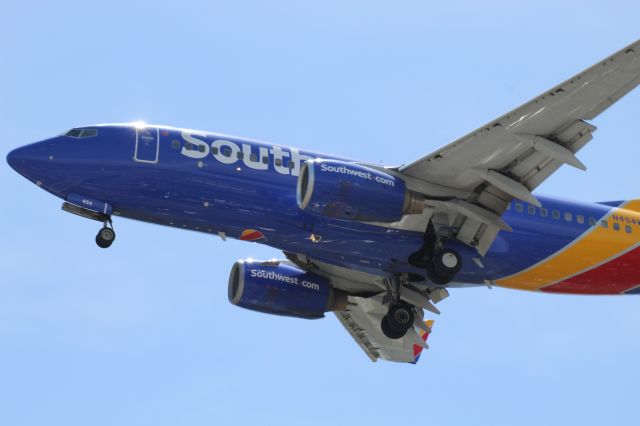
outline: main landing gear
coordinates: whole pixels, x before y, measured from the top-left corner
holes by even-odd
[[[403,337],[411,327],[413,327],[415,316],[412,306],[404,302],[401,302],[390,305],[387,315],[384,316],[381,322],[381,330],[385,336],[391,339],[399,339]]]
[[[409,273],[388,276],[385,280],[386,293],[382,300],[383,305],[388,305],[387,313],[383,317],[380,325],[382,333],[389,339],[400,339],[406,336],[411,341],[420,346],[424,347],[425,343],[418,331],[422,330],[426,332],[430,331],[429,327],[423,322],[424,316],[424,309],[436,314],[441,313],[433,304],[445,299],[449,294],[445,288],[435,288],[428,290],[421,290],[411,285]]]
[[[385,298],[389,305],[387,313],[382,319],[381,324],[381,329],[384,335],[391,339],[399,339],[405,336],[408,331],[414,327],[415,320],[418,312],[414,306],[406,302],[400,298],[400,294],[403,284],[406,283],[400,276],[393,276],[384,281],[387,288],[387,294]],[[423,312],[420,308],[420,314]]]
[[[443,243],[437,235],[433,225],[430,221],[424,236],[423,245],[420,250],[412,254],[409,258],[409,263],[415,266],[425,268],[427,279],[437,286],[444,286],[451,282],[462,267],[462,259],[458,252],[452,249],[445,247]]]
[[[459,254],[455,250],[444,248],[435,251],[430,260],[426,263],[425,268],[427,277],[434,285],[443,286],[452,281],[455,276],[460,270],[462,266],[462,260]]]

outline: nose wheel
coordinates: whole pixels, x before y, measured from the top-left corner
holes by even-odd
[[[95,240],[98,247],[102,248],[106,248],[110,247],[115,239],[116,235],[112,225],[111,219],[110,218],[104,222],[104,226],[99,231],[96,236]]]

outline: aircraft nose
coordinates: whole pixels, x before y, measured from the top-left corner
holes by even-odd
[[[7,156],[7,163],[15,170],[20,174],[24,174],[25,169],[35,160],[37,160],[37,156],[33,145],[29,145],[12,150]]]
[[[18,173],[30,180],[35,180],[40,178],[37,175],[41,174],[47,158],[44,147],[42,143],[36,143],[17,148],[8,153],[7,158],[7,163]]]
[[[15,170],[20,173],[22,167],[29,158],[30,157],[28,147],[21,147],[16,149],[15,149],[8,153],[7,158],[7,163]]]

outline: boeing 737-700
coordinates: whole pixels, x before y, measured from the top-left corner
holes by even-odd
[[[269,245],[284,252],[283,260],[238,260],[231,269],[227,296],[234,305],[266,313],[312,319],[332,312],[370,358],[415,363],[426,345],[433,321],[425,321],[425,311],[439,313],[435,305],[449,295],[449,287],[494,286],[553,293],[592,294],[640,294],[640,200],[593,203],[541,196],[532,192],[563,165],[586,169],[575,154],[591,140],[596,127],[589,122],[640,83],[640,40],[636,42],[510,112],[430,154],[399,167],[383,166],[222,134],[141,123],[109,124],[76,127],[63,134],[10,151],[6,160],[19,174],[64,201],[61,209],[102,223],[95,240],[102,249],[111,246],[115,238],[112,218],[122,217]]]

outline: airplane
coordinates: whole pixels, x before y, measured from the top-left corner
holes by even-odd
[[[94,242],[101,248],[110,247],[116,238],[112,218],[121,217],[268,245],[284,252],[283,260],[239,260],[231,267],[227,296],[233,305],[265,313],[308,319],[321,318],[332,311],[369,358],[416,364],[426,344],[434,321],[425,321],[425,310],[438,315],[436,304],[449,296],[449,287],[495,286],[551,293],[603,295],[607,294],[640,294],[640,200],[593,203],[536,195],[532,192],[563,165],[587,169],[575,154],[591,140],[596,127],[589,122],[640,83],[640,39],[521,106],[428,155],[401,166],[384,166],[223,134],[142,123],[106,124],[76,127],[60,135],[13,150],[7,155],[8,164],[26,179],[63,200],[62,210],[102,223]]]

